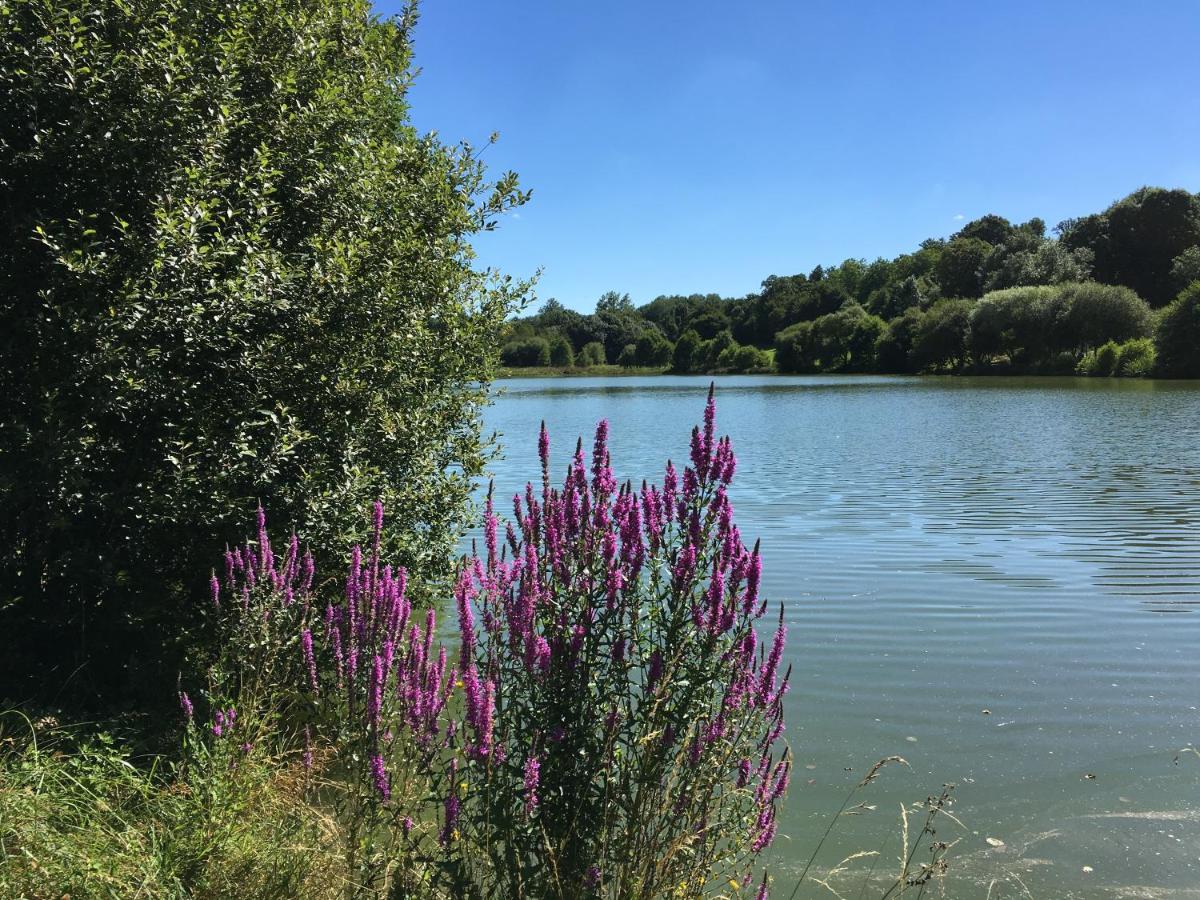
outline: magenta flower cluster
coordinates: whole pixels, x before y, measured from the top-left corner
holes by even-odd
[[[756,855],[776,836],[775,811],[789,781],[790,761],[774,748],[782,733],[787,675],[780,672],[786,635],[782,622],[769,644],[760,643],[754,626],[767,611],[760,594],[761,556],[742,542],[728,492],[738,467],[730,439],[715,436],[715,403],[711,389],[702,424],[692,431],[689,463],[681,473],[669,461],[660,484],[619,484],[612,471],[606,420],[598,423],[589,459],[578,442],[560,486],[552,486],[550,438],[543,424],[537,441],[542,483],[513,497],[513,522],[502,535],[490,495],[484,515],[483,554],[467,559],[455,589],[464,698],[462,749],[469,763],[487,767],[490,782],[515,768],[500,764],[515,754],[520,779],[510,793],[527,818],[537,815],[539,827],[575,855],[579,880],[587,888],[596,860],[588,855],[599,836],[567,833],[582,816],[581,803],[606,803],[603,793],[580,795],[579,779],[618,785],[632,756],[642,753],[679,754],[676,776],[664,777],[673,810],[692,811],[700,802],[699,781],[718,777],[743,789],[753,808],[745,846]],[[676,683],[715,685],[711,690],[676,689]],[[458,797],[449,797],[446,811],[459,815]],[[733,746],[755,753],[726,759]]]
[[[315,609],[313,561],[293,536],[280,561],[273,553],[260,508],[257,540],[225,553],[225,579],[210,582],[213,605],[248,613],[257,585],[267,585],[279,609],[292,611],[295,678],[312,705],[333,713],[343,764],[355,761],[363,789],[402,826],[405,839],[436,814],[439,844],[451,855],[464,836],[476,853],[524,843],[553,849],[555,875],[590,893],[632,884],[647,892],[671,890],[697,868],[714,871],[725,853],[740,866],[767,847],[776,835],[776,809],[789,784],[790,756],[778,747],[784,727],[783,706],[790,671],[781,673],[786,636],[782,618],[771,640],[760,640],[756,627],[766,613],[759,548],[744,545],[728,492],[738,466],[729,438],[717,438],[714,396],[710,389],[702,423],[691,434],[688,464],[680,472],[669,460],[658,484],[617,482],[610,459],[608,422],[599,422],[589,453],[579,441],[559,485],[552,485],[550,437],[543,423],[537,441],[542,481],[513,497],[512,522],[503,526],[488,495],[483,524],[483,552],[465,559],[452,589],[459,634],[452,655],[434,643],[438,625],[432,608],[419,614],[407,596],[408,573],[381,561],[382,505],[376,503],[370,552],[354,547],[342,595]],[[415,794],[397,790],[402,778],[426,779],[419,796],[435,798],[438,812],[402,808]],[[334,738],[304,723],[304,766],[312,767],[312,737]],[[227,731],[236,716],[232,708],[218,712],[212,732]],[[503,877],[512,861],[498,858],[486,869]],[[521,890],[541,890],[522,873],[512,873]],[[487,834],[496,827],[527,829],[523,834]],[[186,693],[180,695],[185,717],[193,715]],[[448,703],[459,682],[462,702]],[[650,833],[657,844],[632,843]]]

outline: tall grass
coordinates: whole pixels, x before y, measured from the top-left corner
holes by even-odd
[[[306,800],[299,764],[231,745],[208,755],[193,755],[186,771],[161,759],[132,760],[113,737],[103,734],[86,737],[51,726],[36,728],[10,712],[3,720],[3,756],[0,774],[0,895],[7,898],[162,897],[324,898],[341,896],[345,875],[337,855],[330,852],[337,844],[337,824]]]

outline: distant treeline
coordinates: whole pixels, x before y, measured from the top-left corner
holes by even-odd
[[[537,314],[508,322],[501,359],[509,367],[588,367],[607,364],[668,369],[675,372],[981,372],[1200,377],[1200,194],[1146,186],[1099,213],[1058,223],[1050,237],[1041,218],[1016,225],[995,214],[973,220],[947,239],[928,239],[916,250],[893,259],[853,259],[809,273],[765,278],[760,291],[738,299],[715,295],[663,296],[636,308],[627,294],[605,293],[591,315],[579,314],[551,298]]]

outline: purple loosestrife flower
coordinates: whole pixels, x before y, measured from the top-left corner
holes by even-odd
[[[488,571],[492,571],[498,561],[498,552],[497,535],[498,519],[494,511],[493,500],[490,487],[486,502],[484,521],[485,531],[485,545],[487,553],[487,565]]]
[[[699,483],[696,471],[691,467],[686,467],[683,476],[683,502],[689,501],[695,496],[699,489]],[[680,511],[682,514],[682,506]]]
[[[449,791],[444,804],[444,827],[438,839],[443,846],[449,845],[450,841],[457,838],[456,828],[460,809],[460,802],[457,795],[458,765],[458,758],[453,758],[450,763],[449,778]]]
[[[335,671],[338,683],[340,688],[345,678],[345,665],[341,639],[341,632],[339,624],[335,622],[329,636],[331,641],[333,654],[335,663]]]
[[[656,649],[651,653],[647,676],[647,684],[652,690],[658,682],[662,675],[663,667],[663,658],[661,652]]]
[[[537,793],[540,781],[540,762],[537,756],[530,756],[526,762],[524,769],[524,776],[523,787],[525,792],[524,809],[527,816],[531,814],[538,805],[539,801]]]
[[[211,728],[212,734],[218,738],[222,737],[225,729],[225,713],[221,710],[217,710],[214,714],[214,722]]]
[[[694,427],[691,434],[690,457],[697,480],[700,484],[705,481],[709,463],[708,455],[704,443],[704,439],[698,427]],[[685,493],[694,493],[686,490],[687,479],[685,470]]]
[[[759,686],[758,697],[760,704],[765,705],[770,701],[775,690],[777,671],[786,639],[787,629],[782,622],[782,609],[781,611],[781,620],[775,635],[772,648],[763,667]]]
[[[384,665],[381,656],[375,653],[372,662],[372,666],[367,703],[367,719],[372,727],[378,727],[382,708],[383,685],[384,679]]]
[[[462,637],[460,664],[466,666],[474,656],[475,642],[475,632],[474,617],[471,603],[474,593],[474,589],[470,575],[465,568],[460,575],[455,590],[455,597],[458,610],[460,633]]]
[[[370,765],[372,778],[375,789],[382,800],[387,803],[391,798],[390,780],[381,754],[376,753],[372,756]]]
[[[748,784],[751,770],[751,765],[748,758],[743,758],[738,765],[738,773],[736,785],[739,788],[743,788]]]
[[[696,547],[690,543],[680,552],[673,571],[675,591],[684,592],[689,588],[694,575],[697,556]]]
[[[210,579],[211,602],[214,607],[220,607],[220,585],[217,577],[214,571]]]
[[[664,477],[662,493],[666,516],[670,521],[673,517],[677,500],[678,484],[678,474],[672,462],[668,460]]]
[[[270,552],[270,547],[266,527],[265,512],[260,502],[256,512],[258,547],[259,551],[258,562],[258,575],[265,575],[269,571],[268,560]]]
[[[715,424],[716,407],[715,402],[715,382],[710,382],[703,420],[704,426],[703,439],[705,452],[711,456],[714,446]]]
[[[768,900],[769,896],[768,878],[766,872],[764,871],[763,877],[758,889],[755,900]]]
[[[597,888],[600,884],[602,876],[601,868],[593,863],[587,870],[584,883],[586,888],[590,890]]]
[[[549,477],[550,451],[550,442],[548,432],[543,419],[540,426],[538,445],[538,452],[543,474],[543,479],[548,491]]]
[[[610,495],[616,488],[616,481],[611,470],[608,446],[608,438],[609,424],[606,419],[601,419],[597,425],[593,453],[593,490],[597,497]]]
[[[179,700],[182,713],[187,724],[192,724],[194,717],[194,708],[187,692],[179,692]]]
[[[758,542],[757,541],[747,566],[746,577],[746,592],[744,604],[744,611],[748,615],[753,611],[758,601],[762,565]]]
[[[301,631],[301,640],[303,655],[310,682],[310,687],[314,693],[318,692],[318,678],[317,669],[314,652],[312,635],[310,630],[306,628]]]

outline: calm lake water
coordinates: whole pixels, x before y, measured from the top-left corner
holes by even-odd
[[[901,807],[953,782],[960,828],[947,820],[938,837],[953,841],[948,897],[997,897],[1077,897],[1200,897],[1200,756],[1178,752],[1200,738],[1200,382],[1011,378],[719,377],[718,378],[718,430],[732,435],[740,463],[731,495],[743,536],[763,539],[765,593],[785,603],[792,677],[787,734],[796,759],[795,778],[770,864],[778,880],[772,896],[785,898],[847,791],[879,757],[899,753],[912,767],[891,767],[856,799],[875,807],[842,819],[816,862],[824,871],[855,850],[879,850],[880,857],[857,859],[833,885],[858,898],[866,874],[896,871]],[[708,378],[656,377],[608,379],[516,379],[501,383],[502,395],[487,416],[505,451],[494,467],[498,496],[507,497],[537,473],[536,426],[546,420],[559,464],[601,417],[611,420],[614,465],[620,478],[658,477],[667,456],[686,460],[690,427],[700,418]],[[798,896],[833,896],[807,884]]]

